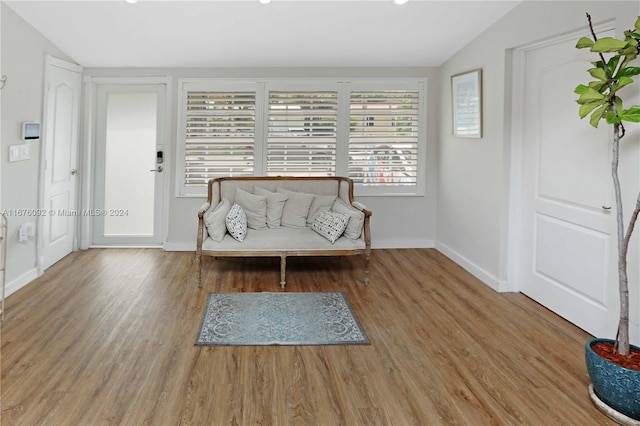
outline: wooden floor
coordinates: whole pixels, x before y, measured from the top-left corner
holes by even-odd
[[[170,253],[152,249],[97,249],[71,254],[7,300],[7,315],[1,329],[1,425],[100,425],[104,424],[147,425],[413,425],[599,425],[612,423],[590,403],[582,348],[589,335],[520,294],[499,294],[481,283],[433,249],[373,250],[370,286],[358,284],[362,259],[358,256],[341,258],[289,258],[287,291],[344,291],[373,344],[369,346],[240,347],[198,347],[193,345],[208,292],[279,291],[279,259],[204,260],[203,289],[193,286],[192,253]]]

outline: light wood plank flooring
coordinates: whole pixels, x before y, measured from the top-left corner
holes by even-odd
[[[208,291],[279,291],[279,259],[204,260],[203,289],[195,288],[191,253],[170,253],[152,249],[95,249],[71,254],[7,300],[7,314],[1,329],[1,425],[178,425],[510,425],[599,425],[612,423],[589,401],[582,345],[591,336],[520,294],[498,294],[432,249],[373,250],[370,286],[360,285],[362,259],[358,256],[341,258],[289,258],[287,291],[344,291],[372,342],[370,346],[232,347],[199,347],[193,346]]]

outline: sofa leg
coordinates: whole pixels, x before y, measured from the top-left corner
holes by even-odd
[[[282,253],[281,258],[281,276],[280,285],[281,289],[284,289],[286,284],[286,255]]]
[[[201,254],[197,253],[195,258],[196,264],[196,283],[198,288],[201,288],[201,284],[202,266],[202,258]]]
[[[369,265],[370,253],[365,253],[364,256],[364,273],[363,284],[368,286],[369,282]]]

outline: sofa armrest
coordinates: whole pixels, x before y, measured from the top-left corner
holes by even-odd
[[[363,212],[364,214],[364,219],[363,234],[366,248],[367,252],[367,256],[369,255],[371,248],[370,220],[371,215],[372,217],[372,212],[366,208],[363,204],[360,203],[353,200],[352,205],[353,207]]]
[[[198,212],[198,216],[199,218],[203,218],[204,213],[210,208],[211,204],[210,202],[205,202],[199,210]]]
[[[199,210],[197,216],[198,214],[198,225],[197,236],[196,255],[199,255],[202,251],[202,246],[203,242],[206,237],[206,232],[207,232],[206,228],[204,224],[204,215],[211,206],[209,202],[205,202]]]

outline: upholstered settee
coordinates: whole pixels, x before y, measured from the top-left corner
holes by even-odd
[[[209,180],[207,201],[198,212],[198,230],[195,260],[197,271],[197,285],[201,286],[203,256],[220,257],[281,257],[280,284],[283,289],[286,283],[286,258],[292,256],[325,256],[364,255],[364,284],[368,283],[369,256],[371,251],[370,220],[371,212],[353,199],[353,181],[345,177],[225,177]]]

